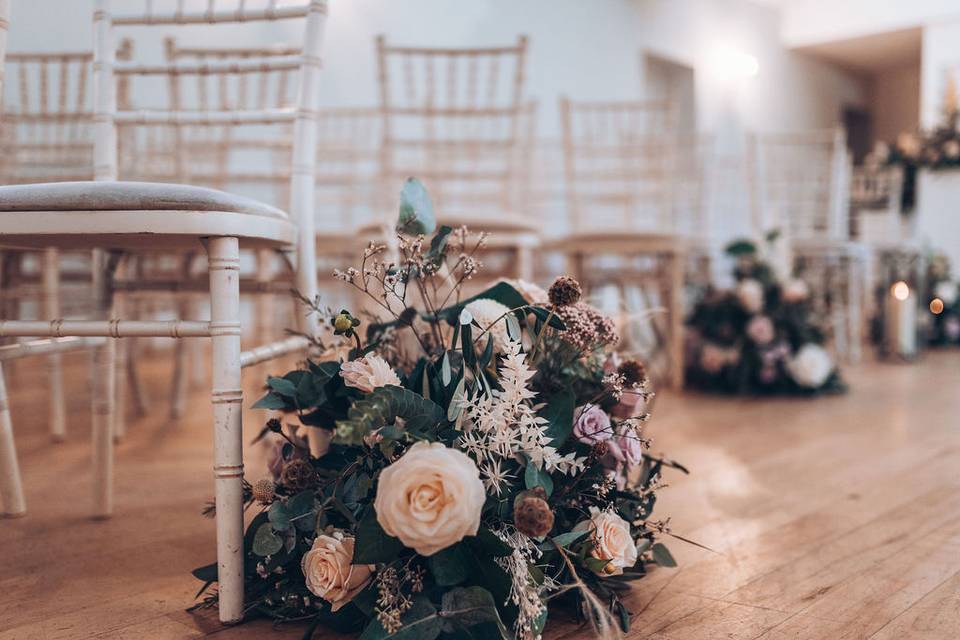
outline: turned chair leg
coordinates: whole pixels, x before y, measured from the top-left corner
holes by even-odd
[[[62,353],[51,353],[47,358],[49,386],[48,396],[51,437],[54,442],[62,442],[66,436],[66,415],[64,383],[62,365]],[[61,318],[60,292],[59,255],[58,250],[53,248],[46,248],[43,255],[42,271],[43,315],[48,318]]]
[[[208,248],[211,308],[212,370],[212,388],[211,399],[214,411],[214,463],[220,620],[226,624],[242,620],[244,596],[243,499],[242,402],[240,351],[239,251],[237,238],[220,237],[208,239]]]
[[[683,311],[683,300],[686,256],[680,252],[671,252],[668,257],[670,282],[668,298],[669,329],[668,342],[668,351],[670,363],[670,384],[675,389],[680,389],[684,386]]]
[[[0,515],[7,517],[18,517],[26,515],[26,506],[13,435],[2,363],[0,363],[0,504]]]
[[[113,515],[113,466],[116,353],[116,339],[108,338],[103,345],[93,349],[91,370],[92,380],[92,459],[93,481],[93,518],[104,519]],[[94,253],[93,266],[93,288],[98,317],[110,318],[112,303],[111,288],[107,254],[97,249]]]
[[[177,420],[184,416],[188,385],[191,377],[189,372],[190,352],[188,343],[181,339],[174,346],[174,370],[172,382],[170,405],[170,419]],[[186,296],[181,296],[177,304],[177,317],[182,320],[189,317],[191,306]]]

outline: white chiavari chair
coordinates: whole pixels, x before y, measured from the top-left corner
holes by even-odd
[[[93,178],[92,52],[16,52],[6,56],[6,76],[13,79],[4,92],[0,120],[0,184],[18,184],[89,180]],[[2,318],[22,319],[23,302],[39,302],[37,313],[50,317],[70,316],[89,312],[90,255],[72,253],[62,256],[56,248],[46,248],[41,252],[7,251],[3,257],[2,295],[5,301]],[[50,431],[54,443],[66,438],[66,416],[61,353],[82,348],[87,341],[39,341],[3,350],[3,359],[12,364],[16,359],[40,352],[47,354],[49,382],[48,394]],[[117,52],[118,59],[129,57],[131,43],[125,39]],[[70,303],[61,314],[61,298]],[[69,286],[62,290],[61,281]]]
[[[682,386],[682,306],[686,253],[684,240],[677,227],[672,156],[677,148],[676,136],[670,133],[670,111],[667,102],[574,102],[561,97],[560,109],[563,132],[569,235],[552,244],[552,248],[565,254],[579,280],[593,291],[608,286],[616,287],[621,306],[638,304],[648,311],[665,305],[667,313],[652,313],[649,325],[654,335],[647,337],[650,361],[668,374],[671,385]]]
[[[149,0],[145,12],[113,17],[107,0],[98,0],[95,13],[95,132],[94,145],[96,181],[1,187],[0,192],[0,245],[21,247],[54,246],[99,248],[96,289],[105,310],[110,296],[110,272],[118,267],[125,252],[191,250],[201,243],[208,256],[211,320],[136,321],[113,318],[89,321],[0,321],[0,336],[86,336],[116,338],[133,336],[210,337],[212,342],[212,389],[220,619],[227,623],[243,617],[243,463],[241,367],[306,347],[306,340],[289,338],[246,352],[240,352],[240,243],[256,248],[296,249],[295,285],[307,296],[315,293],[313,213],[316,110],[321,48],[327,5],[321,0],[279,5],[273,0],[259,7],[248,1],[226,9],[211,0],[204,11],[187,11],[181,2],[170,12],[154,11]],[[117,78],[168,73],[158,66],[114,62],[114,29],[204,24],[208,27],[252,23],[296,20],[303,24],[304,44],[301,53],[290,60],[238,64],[297,66],[299,70],[296,106],[286,110],[223,111],[117,110]],[[291,215],[248,198],[199,187],[117,181],[117,124],[126,123],[178,125],[276,122],[292,122],[295,129],[291,181]],[[105,517],[112,512],[113,339],[95,351],[93,430],[95,515]],[[3,448],[1,480],[8,481],[16,470],[11,439]],[[176,74],[198,69],[196,65],[177,65]]]
[[[538,243],[537,228],[527,209],[528,164],[535,106],[523,98],[527,37],[520,36],[515,44],[499,47],[471,48],[434,48],[391,45],[381,35],[376,42],[383,128],[381,170],[383,211],[391,211],[399,187],[408,176],[418,176],[427,186],[441,222],[456,227],[462,225],[491,233],[484,258],[488,273],[499,271],[493,261],[506,257],[499,269],[502,275],[531,279],[533,268],[532,252]]]
[[[751,187],[753,226],[758,235],[773,229],[781,230],[785,252],[781,259],[781,268],[798,273],[811,286],[813,308],[831,320],[835,348],[839,355],[854,362],[860,359],[864,317],[866,251],[863,246],[850,239],[850,212],[849,203],[851,166],[843,130],[839,129],[794,133],[750,134],[748,141],[748,171]]]

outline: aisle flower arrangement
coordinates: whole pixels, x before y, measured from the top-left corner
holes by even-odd
[[[824,333],[811,316],[809,286],[801,279],[790,279],[781,283],[753,241],[739,240],[730,244],[725,251],[737,261],[734,271],[735,285],[732,290],[710,290],[696,306],[687,321],[686,375],[689,384],[696,388],[727,393],[764,394],[808,394],[843,391],[845,387],[838,370],[823,345]]]
[[[268,475],[247,486],[247,503],[256,510],[245,538],[247,615],[307,623],[307,639],[322,627],[360,635],[361,640],[459,638],[529,640],[540,636],[554,602],[593,627],[599,637],[617,637],[629,628],[630,614],[621,597],[651,564],[676,566],[662,538],[672,535],[668,519],[654,519],[652,513],[665,466],[686,472],[679,464],[650,454],[645,428],[651,391],[642,363],[615,355],[618,337],[612,321],[582,300],[578,282],[560,276],[547,291],[523,281],[500,281],[478,295],[462,300],[464,288],[482,269],[477,256],[485,238],[447,227],[436,229],[428,195],[419,182],[410,179],[402,191],[397,246],[369,245],[359,266],[335,274],[377,313],[326,310],[309,300],[312,311],[325,316],[325,332],[313,337],[316,355],[295,370],[268,380],[268,392],[254,406],[283,412],[285,420],[271,419],[259,437],[278,439]],[[216,565],[193,572],[204,584],[196,609],[216,605]]]
[[[942,255],[936,255],[931,259],[927,276],[928,289],[926,298],[929,325],[928,336],[928,342],[933,346],[955,345],[960,344],[960,287],[956,281],[951,279],[949,263],[946,257]]]

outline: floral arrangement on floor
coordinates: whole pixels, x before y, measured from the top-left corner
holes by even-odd
[[[927,334],[929,344],[938,346],[960,344],[960,297],[957,282],[951,279],[948,259],[942,255],[936,255],[930,261],[927,277],[928,290],[926,298],[929,326]]]
[[[797,278],[780,283],[753,241],[737,240],[725,249],[736,261],[734,276],[737,285],[731,290],[710,290],[696,306],[687,321],[686,372],[688,384],[701,389],[731,393],[768,394],[838,392],[845,388],[837,369],[823,346],[824,334],[811,317],[808,284]]]
[[[361,634],[361,640],[459,638],[532,640],[541,636],[551,603],[558,602],[606,639],[629,629],[630,613],[620,597],[653,564],[676,566],[661,537],[672,536],[668,522],[651,516],[664,467],[684,468],[673,461],[651,455],[644,430],[651,393],[643,364],[614,354],[618,337],[612,321],[582,300],[579,283],[568,277],[558,277],[547,292],[530,283],[501,281],[472,298],[462,299],[464,287],[481,269],[477,256],[485,237],[474,240],[466,229],[436,228],[428,195],[419,181],[409,180],[402,191],[396,253],[373,243],[364,252],[361,266],[335,274],[377,313],[329,312],[310,300],[313,311],[327,317],[324,333],[313,338],[319,354],[283,376],[268,378],[268,392],[254,406],[284,412],[289,424],[272,418],[259,436],[279,440],[268,476],[247,487],[247,503],[258,510],[246,532],[246,614],[307,623],[307,639],[320,627]],[[204,584],[197,608],[216,606],[216,565],[193,572]]]

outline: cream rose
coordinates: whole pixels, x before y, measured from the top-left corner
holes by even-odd
[[[592,539],[595,545],[589,554],[596,558],[609,561],[598,575],[621,575],[624,569],[636,565],[638,554],[636,544],[631,534],[629,523],[611,511],[600,511],[595,507],[591,507],[591,516],[589,520],[582,521],[574,527],[574,531],[583,531],[592,530]]]
[[[402,543],[423,556],[429,556],[456,543],[468,535],[475,535],[479,528],[481,513],[486,496],[479,472],[473,460],[463,453],[439,443],[417,442],[400,459],[382,471],[374,504],[378,522],[387,534],[399,538]]]
[[[331,535],[320,535],[314,541],[311,549],[303,556],[301,565],[308,591],[329,602],[334,613],[346,604],[370,582],[375,565],[352,565],[355,539],[351,537],[344,537],[342,533],[336,532]]]
[[[465,307],[471,314],[479,326],[493,336],[494,342],[494,350],[499,353],[503,353],[510,339],[505,315],[510,313],[510,309],[504,305],[492,299],[478,299],[468,303]],[[484,349],[488,339],[484,335],[479,346]]]
[[[763,285],[758,281],[754,279],[745,279],[740,282],[736,289],[736,295],[744,309],[750,313],[757,313],[761,311],[764,305],[764,292]]]
[[[369,354],[361,358],[342,363],[340,373],[346,386],[356,388],[364,392],[368,393],[377,388],[388,385],[402,386],[398,376],[386,361],[376,354]]]
[[[835,367],[829,355],[820,345],[809,343],[801,347],[793,358],[788,361],[787,366],[789,373],[796,383],[803,387],[814,389],[818,388],[824,384]]]

